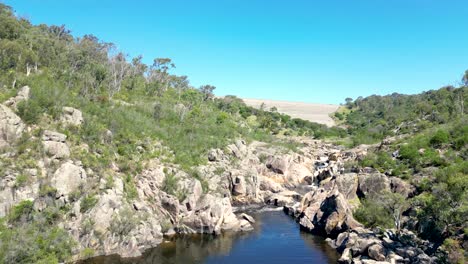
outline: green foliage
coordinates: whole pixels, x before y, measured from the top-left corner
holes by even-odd
[[[467,227],[468,219],[468,161],[452,165],[440,170],[436,174],[436,180],[433,184],[431,189],[421,194],[415,199],[416,204],[422,208],[418,211],[418,217],[422,224],[424,236],[433,240],[442,240],[459,232]]]
[[[435,125],[451,123],[456,120],[458,120],[467,114],[467,109],[463,107],[468,103],[468,99],[467,86],[458,88],[450,87],[445,87],[438,90],[434,90],[415,95],[404,95],[395,93],[390,95],[382,96],[375,95],[364,98],[357,98],[354,102],[348,101],[346,105],[351,108],[350,112],[344,115],[345,123],[349,128],[349,132],[353,137],[353,145],[375,143],[381,140],[385,137],[393,135],[394,131],[399,134],[411,133],[415,131],[420,131],[431,127]],[[436,134],[434,140],[434,145],[441,144],[438,142],[447,142],[447,134]]]
[[[46,185],[41,185],[39,191],[39,195],[44,197],[48,196],[51,197],[55,197],[55,195],[57,191],[57,189],[49,185],[44,184]]]
[[[50,226],[44,226],[37,223],[27,224],[21,227],[9,228],[0,222],[0,239],[3,243],[0,243],[0,263],[55,263],[64,262],[70,259],[72,249],[75,244],[70,238],[67,232],[58,227]]]
[[[177,191],[178,178],[173,174],[171,173],[167,173],[164,180],[162,188],[163,191],[167,193],[172,195],[176,195]]]
[[[15,187],[21,187],[25,186],[29,179],[29,177],[25,174],[21,174],[17,176],[16,179],[15,183]]]
[[[464,264],[468,260],[468,256],[467,256],[465,251],[457,240],[449,238],[444,240],[443,245],[444,248],[447,252],[447,259],[449,263],[458,264]]]
[[[111,221],[110,230],[112,233],[120,237],[123,237],[129,234],[137,225],[139,221],[139,219],[138,218],[130,208],[124,208],[119,211],[119,213],[114,216]]]
[[[83,249],[80,253],[80,258],[85,259],[92,257],[96,254],[95,250],[91,248],[87,248]]]
[[[366,199],[361,202],[361,206],[352,214],[356,219],[363,224],[368,227],[375,227],[392,228],[393,224],[392,218],[390,212],[384,208],[379,203],[372,199]]]
[[[124,185],[124,190],[126,194],[126,198],[129,200],[132,200],[138,197],[138,193],[132,177],[129,175],[128,174],[125,178]]]
[[[0,219],[0,263],[56,263],[68,261],[70,257],[75,244],[67,232],[57,226],[56,221],[60,216],[60,210],[54,207],[47,207],[41,212],[37,212],[33,210],[33,202],[26,200],[13,207],[8,217],[8,226],[4,221],[4,219]]]
[[[24,200],[17,205],[13,207],[8,217],[10,222],[24,221],[29,220],[33,211],[33,202],[29,200]]]
[[[430,139],[430,143],[433,147],[437,148],[449,142],[449,138],[450,136],[447,130],[440,129],[438,130],[437,130],[433,137]]]
[[[80,212],[83,213],[84,213],[93,208],[96,204],[98,202],[97,198],[93,195],[86,195],[86,196],[82,198],[80,205]]]

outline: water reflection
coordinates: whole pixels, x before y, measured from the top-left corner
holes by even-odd
[[[280,211],[253,214],[257,221],[255,225],[255,231],[247,233],[226,233],[218,237],[196,235],[176,238],[148,251],[141,258],[123,259],[117,256],[98,257],[82,262],[84,264],[109,264],[119,263],[123,264],[138,263],[144,264],[155,263],[169,264],[210,263],[234,263],[238,264],[257,263],[336,263],[337,257],[335,250],[329,247],[322,238],[300,231],[297,225],[292,219]]]

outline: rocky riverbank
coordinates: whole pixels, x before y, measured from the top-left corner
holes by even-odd
[[[78,151],[87,153],[91,148],[84,144],[78,145],[68,140],[68,136],[60,132],[27,125],[13,112],[20,101],[28,100],[29,88],[25,86],[17,96],[0,105],[0,146],[8,151],[1,155],[3,160],[8,160],[9,155],[8,148],[25,133],[32,134],[30,140],[38,143],[43,154],[35,156],[33,169],[21,171],[13,161],[2,171],[5,175],[0,180],[0,217],[6,216],[13,207],[26,200],[32,202],[34,210],[43,211],[49,208],[67,209],[67,213],[60,220],[59,226],[72,235],[77,244],[75,251],[75,259],[101,255],[118,254],[124,257],[137,257],[144,251],[161,243],[163,237],[178,234],[201,233],[218,234],[225,231],[249,232],[255,219],[248,215],[234,212],[233,206],[270,205],[284,207],[286,212],[295,218],[304,229],[330,238],[330,244],[342,254],[341,263],[434,263],[436,258],[428,256],[432,249],[432,244],[419,240],[413,233],[405,231],[398,235],[391,231],[377,231],[365,229],[353,217],[353,211],[359,204],[359,197],[383,191],[396,192],[408,197],[413,191],[412,186],[401,180],[367,169],[359,171],[346,168],[344,163],[362,158],[371,146],[364,146],[349,150],[321,141],[295,137],[300,146],[295,152],[282,147],[260,142],[246,142],[240,139],[222,149],[213,149],[208,154],[206,164],[195,168],[189,174],[177,165],[166,161],[164,155],[144,161],[140,173],[130,178],[115,164],[106,170],[104,175],[98,173],[71,154]],[[63,107],[59,125],[79,127],[84,120],[79,108]],[[159,149],[168,156],[171,151],[158,142],[151,142],[149,147]],[[19,184],[23,173],[28,173],[28,182]],[[112,140],[112,132],[108,131],[104,140]],[[143,153],[147,150],[140,145],[134,147]],[[98,190],[92,196],[87,194],[87,190]]]

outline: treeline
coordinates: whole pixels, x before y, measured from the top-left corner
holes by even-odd
[[[438,90],[433,90],[414,95],[393,94],[384,96],[373,95],[365,98],[360,97],[354,100],[347,98],[345,106],[349,111],[344,114],[339,112],[335,113],[335,118],[343,120],[348,129],[349,133],[353,135],[353,142],[355,145],[363,143],[374,143],[388,136],[392,136],[398,134],[403,134],[422,130],[437,125],[449,123],[464,117],[468,111],[465,106],[468,104],[468,89],[466,85],[457,88],[450,86],[444,87]]]

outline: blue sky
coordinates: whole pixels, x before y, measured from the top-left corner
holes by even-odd
[[[155,57],[171,57],[177,66],[176,74],[189,76],[192,85],[211,84],[217,86],[216,95],[234,94],[243,97],[325,103],[342,103],[345,97],[367,96],[372,94],[407,93],[417,93],[425,90],[436,89],[447,84],[456,85],[468,66],[468,1],[448,0],[288,0],[215,0],[115,1],[77,0],[70,1],[54,0],[5,0],[6,4],[13,6],[18,15],[26,17],[36,24],[65,24],[77,37],[91,32],[102,40],[115,43],[118,48],[133,56],[141,54],[149,64]]]

